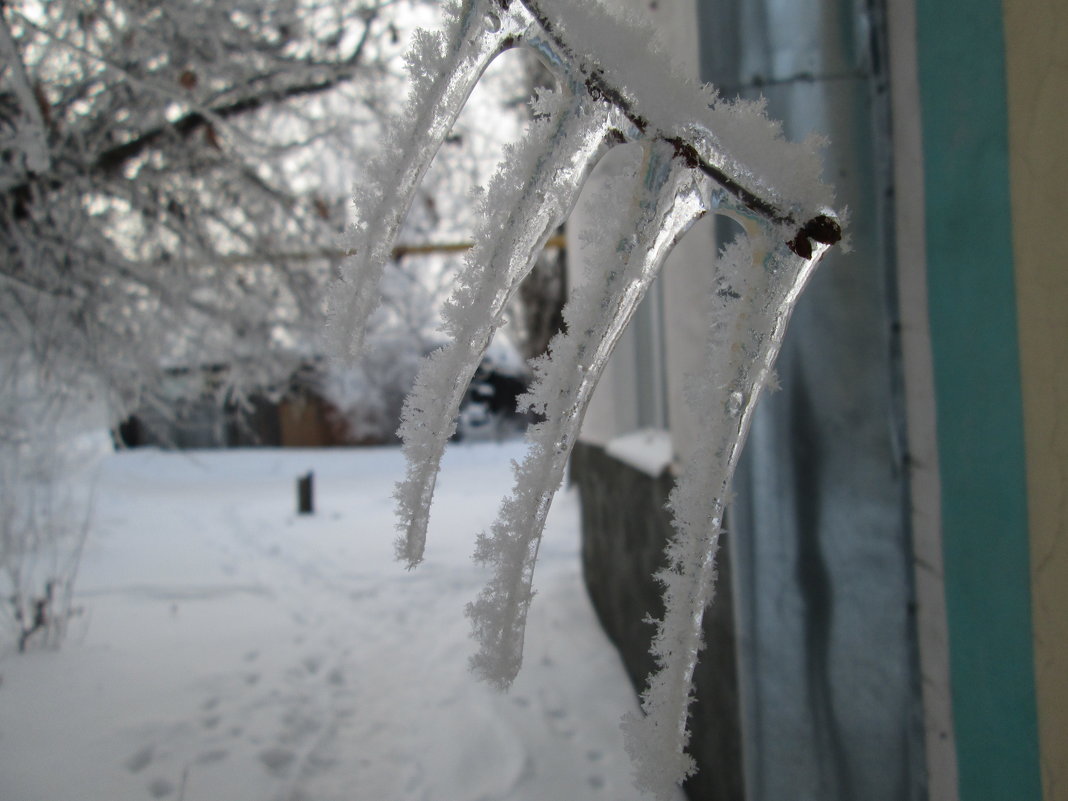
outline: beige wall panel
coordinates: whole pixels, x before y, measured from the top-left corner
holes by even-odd
[[[1008,1],[1004,3],[1007,70],[1009,93],[1011,190],[1028,477],[1036,676],[1044,795],[1047,801],[1068,801],[1068,5],[1060,0]]]

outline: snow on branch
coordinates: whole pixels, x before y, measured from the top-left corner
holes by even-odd
[[[440,461],[463,395],[506,308],[549,234],[566,218],[594,163],[614,144],[639,143],[642,162],[608,190],[598,232],[593,281],[575,290],[564,312],[567,328],[552,341],[548,355],[534,365],[536,379],[526,403],[545,420],[529,429],[529,455],[515,467],[516,484],[489,533],[479,535],[474,558],[495,568],[489,584],[467,610],[480,646],[471,666],[487,681],[506,689],[520,670],[526,615],[533,596],[532,580],[544,523],[589,402],[613,348],[673,246],[696,219],[709,212],[732,216],[745,231],[711,266],[717,286],[708,310],[706,372],[690,389],[690,400],[708,422],[671,498],[675,532],[667,551],[667,567],[656,576],[664,587],[666,610],[652,645],[658,668],[643,696],[643,711],[624,725],[639,785],[665,799],[694,768],[685,748],[694,669],[701,647],[702,616],[715,591],[715,557],[728,490],[758,397],[769,376],[795,302],[823,253],[842,237],[829,188],[820,182],[819,139],[788,143],[759,103],[723,101],[712,88],[687,81],[654,45],[652,33],[594,3],[563,0],[463,0],[449,5],[446,32],[418,34],[409,59],[414,83],[405,113],[394,122],[386,148],[372,167],[366,191],[356,199],[361,215],[351,235],[351,253],[334,292],[332,325],[340,352],[358,353],[384,264],[423,174],[487,64],[501,51],[520,44],[535,49],[560,81],[560,91],[538,99],[538,112],[524,141],[510,149],[480,204],[478,234],[445,315],[450,343],[427,358],[406,407],[401,432],[408,461],[407,477],[396,489],[400,520],[397,556],[412,568],[424,558],[428,516]]]

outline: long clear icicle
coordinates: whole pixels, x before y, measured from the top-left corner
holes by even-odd
[[[467,610],[482,649],[471,659],[476,672],[499,687],[509,687],[521,666],[526,616],[532,595],[531,584],[541,536],[551,501],[560,483],[587,406],[612,351],[675,242],[708,208],[701,191],[709,185],[675,157],[673,147],[663,142],[645,143],[641,171],[627,206],[619,211],[614,236],[607,237],[608,252],[598,260],[603,269],[595,269],[590,284],[579,288],[564,313],[567,329],[554,337],[548,357],[536,365],[537,380],[529,395],[531,408],[546,418],[528,431],[529,451],[523,463],[515,465],[516,485],[512,495],[504,503],[490,535],[480,535],[475,559],[495,566],[495,576]]]
[[[714,598],[715,559],[728,492],[760,392],[766,384],[796,301],[826,247],[818,245],[812,258],[801,258],[783,244],[773,247],[766,228],[745,220],[748,231],[726,249],[717,265],[707,345],[705,374],[689,387],[689,403],[708,424],[702,427],[670,498],[675,532],[667,549],[667,566],[656,575],[664,586],[665,616],[658,624],[652,650],[659,666],[643,695],[643,716],[629,716],[625,723],[628,751],[637,765],[638,785],[664,799],[673,797],[674,787],[695,769],[686,752],[688,707],[692,698],[692,679],[701,647],[704,611]]]
[[[357,356],[362,349],[367,321],[379,303],[379,286],[385,265],[389,262],[395,239],[421,181],[486,67],[530,23],[514,16],[488,16],[481,3],[465,3],[459,7],[445,4],[446,28],[440,32],[418,31],[407,55],[412,83],[405,111],[392,122],[383,138],[383,148],[370,166],[359,200],[362,214],[348,234],[347,249],[350,255],[341,263],[339,279],[331,297],[331,334],[338,352],[347,356]]]
[[[475,245],[469,253],[457,287],[445,310],[445,327],[452,341],[425,361],[406,403],[401,431],[408,466],[406,478],[396,489],[402,536],[397,543],[397,555],[412,567],[422,561],[431,502],[440,462],[468,383],[477,369],[512,295],[532,268],[537,255],[552,232],[566,219],[592,166],[605,149],[612,116],[608,105],[584,103],[582,96],[571,95],[550,118],[535,121],[525,143],[511,149],[509,164],[495,177],[482,204]]]

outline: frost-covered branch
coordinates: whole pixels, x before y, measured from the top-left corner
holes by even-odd
[[[643,697],[643,715],[630,718],[625,726],[640,785],[666,799],[694,767],[685,751],[693,672],[701,647],[701,621],[714,590],[715,556],[729,485],[759,395],[767,381],[793,306],[824,251],[842,237],[830,190],[819,179],[818,140],[789,144],[758,103],[730,102],[682,77],[655,48],[649,53],[650,32],[623,22],[597,3],[562,0],[466,0],[449,6],[446,33],[417,35],[409,58],[414,82],[406,113],[393,122],[390,145],[374,165],[367,192],[356,200],[362,211],[334,301],[334,329],[341,352],[359,351],[384,261],[423,174],[490,58],[509,46],[533,47],[560,82],[561,90],[539,99],[527,139],[511,150],[479,205],[480,231],[446,310],[445,328],[452,341],[427,359],[406,405],[402,428],[409,473],[396,491],[400,520],[399,558],[411,567],[423,560],[429,511],[440,460],[465,388],[541,244],[568,213],[593,164],[612,144],[640,143],[644,162],[630,180],[612,187],[593,281],[575,292],[565,311],[566,330],[552,341],[548,357],[535,365],[537,380],[527,402],[546,421],[531,427],[529,456],[516,469],[516,486],[490,533],[479,537],[475,557],[496,569],[490,584],[467,609],[480,645],[473,669],[498,686],[507,687],[520,669],[526,615],[543,524],[593,391],[615,344],[671,248],[696,218],[708,212],[731,215],[746,232],[712,265],[717,288],[709,311],[707,372],[690,391],[706,425],[671,499],[675,531],[667,552],[668,566],[656,576],[665,587],[665,611],[652,646],[659,667]]]

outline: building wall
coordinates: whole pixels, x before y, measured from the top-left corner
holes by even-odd
[[[930,792],[932,799],[1068,798],[1068,551],[1063,540],[1068,514],[1068,433],[1062,423],[1068,391],[1068,279],[1064,254],[1068,241],[1068,116],[1063,98],[1068,95],[1068,15],[1062,3],[922,1],[890,5],[894,104],[897,236],[909,418],[909,439]]]
[[[1010,190],[1021,366],[1030,534],[1030,565],[1034,650],[1042,781],[1046,801],[1068,800],[1068,254],[1068,39],[1068,5],[1055,2],[1007,2],[1003,3],[1008,96]]]
[[[1068,427],[1063,424],[1068,394],[1068,134],[1068,9],[1059,3],[986,0],[917,0],[852,5],[864,13],[887,10],[889,51],[890,86],[875,84],[876,94],[890,90],[893,163],[880,163],[878,148],[865,151],[871,169],[891,175],[887,193],[874,192],[876,214],[892,223],[881,232],[858,229],[893,267],[882,274],[894,314],[883,319],[889,351],[900,348],[902,388],[888,371],[883,396],[904,395],[906,433],[885,486],[904,481],[902,522],[914,585],[922,696],[924,768],[919,794],[942,801],[1018,798],[1066,801],[1068,793]],[[808,350],[798,329],[816,330],[818,340],[844,303],[845,337],[871,317],[851,297],[813,285],[792,325],[781,365],[787,393],[765,401],[764,422],[755,424],[748,450],[774,453],[797,426],[810,429],[817,452],[852,435],[809,418],[822,407],[794,389],[835,386],[860,374],[834,367],[829,357],[840,342]],[[717,58],[742,67],[732,94],[755,74],[750,48],[781,40],[786,58],[804,62],[812,34],[857,44],[871,30],[851,28],[831,12],[851,5],[822,0],[811,7],[773,1],[742,4],[700,0],[718,26]],[[667,421],[678,453],[692,440],[679,386],[700,342],[700,288],[712,235],[710,227],[687,237],[660,286]],[[646,379],[635,341],[625,342],[591,409],[585,439],[601,443],[640,425],[634,384]],[[806,513],[771,501],[797,492],[786,457],[749,471],[768,498],[748,506],[781,530],[790,530]],[[776,98],[786,83],[815,83],[816,70],[760,76],[774,116],[786,119],[789,136],[803,135],[792,120],[825,100]],[[852,275],[834,261],[820,267],[818,281],[860,281],[871,274],[873,261],[852,259]],[[759,680],[759,669],[747,662],[743,619],[739,676],[742,683]],[[752,706],[742,705],[742,724],[749,753],[768,745],[752,739]],[[833,480],[849,505],[859,463]],[[751,777],[789,764],[799,753],[780,752]],[[785,19],[737,35],[738,24],[786,13]],[[897,426],[876,400],[854,410]],[[736,595],[753,579],[736,573],[746,556],[735,552]],[[855,74],[847,63],[830,78],[844,86]],[[847,186],[853,178],[834,165],[829,180]],[[677,23],[690,12],[672,9],[676,35],[692,36]],[[795,380],[797,364],[818,379],[815,385]],[[852,544],[823,541],[834,556]],[[780,593],[771,598],[780,608],[793,602]],[[795,474],[803,477],[806,461],[794,459]],[[743,513],[734,517],[744,531],[751,523]],[[831,131],[835,149],[841,149],[841,131]],[[750,541],[774,545],[767,532]],[[841,601],[849,581],[830,593]],[[762,797],[750,780],[748,798]],[[871,617],[856,629],[871,632]],[[833,711],[852,705],[834,700]]]
[[[926,256],[926,229],[922,131],[917,63],[916,9],[912,3],[889,3],[887,11],[893,153],[895,244],[908,457],[907,468],[914,563],[914,574],[928,797],[942,801],[958,801],[956,744],[952,710],[942,545],[940,464],[937,442],[934,378],[930,338]]]
[[[703,339],[701,295],[692,288],[710,274],[701,267],[703,259],[715,247],[711,222],[702,220],[680,242],[667,260],[660,278],[649,293],[630,328],[621,339],[589,406],[582,433],[583,441],[601,444],[639,428],[670,428],[678,454],[694,439],[689,433],[700,422],[690,418],[682,400],[682,375],[698,367]],[[652,1],[648,0],[617,0],[617,5],[650,19],[668,46],[673,60],[687,73],[698,78],[698,35],[695,0]],[[611,153],[595,172],[575,208],[568,227],[577,234],[594,215],[598,181],[619,168],[625,153]],[[651,414],[639,406],[639,389],[653,389],[661,395],[660,414]],[[583,258],[580,250],[571,261],[575,281],[582,281]],[[659,323],[662,330],[674,332],[668,338],[655,328]]]
[[[922,731],[917,723],[918,688],[911,604],[911,556],[908,543],[893,328],[894,308],[886,211],[886,114],[875,88],[879,54],[871,51],[867,18],[849,3],[719,2],[701,0],[686,31],[703,31],[702,76],[728,93],[768,97],[771,117],[785,120],[787,136],[798,140],[813,131],[829,133],[837,146],[828,155],[828,179],[840,187],[839,202],[852,208],[853,253],[835,255],[821,266],[792,325],[781,373],[783,391],[762,401],[736,502],[728,512],[729,555],[720,555],[720,575],[731,572],[734,597],[717,594],[718,612],[731,606],[738,635],[712,637],[702,664],[707,671],[732,647],[738,664],[740,721],[748,799],[793,797],[896,799],[923,797]],[[683,399],[686,374],[700,370],[716,226],[707,221],[684,237],[661,281],[661,330],[636,322],[618,350],[587,417],[583,439],[601,443],[644,424],[636,400],[642,387],[661,378],[641,357],[640,337],[662,337],[667,419],[676,454],[683,454],[703,421],[691,417]],[[599,458],[576,458],[572,469],[583,499],[588,557],[619,536],[619,509],[628,526],[657,531],[640,507],[658,510],[664,499],[653,478],[642,480]],[[591,557],[585,561],[594,604],[609,611],[622,605],[599,570],[624,570]],[[715,748],[699,756],[704,776],[714,772],[728,755]],[[640,640],[622,645],[629,665],[647,646]],[[624,550],[636,560],[649,549]]]
[[[592,601],[605,630],[618,649],[637,693],[644,689],[655,664],[649,649],[655,628],[645,620],[663,616],[662,586],[651,577],[664,566],[664,550],[671,533],[671,516],[665,506],[673,483],[669,470],[653,476],[611,457],[600,446],[580,442],[572,455],[572,475],[582,501],[583,555],[584,578]],[[732,598],[729,542],[722,544],[717,559],[720,570],[716,601],[705,616],[703,634],[706,645],[694,675],[695,701],[691,709],[689,751],[700,768],[683,786],[692,801],[741,801],[745,800],[734,619]]]
[[[1028,235],[1022,207],[1011,201],[1020,191],[1021,127],[1044,116],[1030,85],[1043,86],[1042,71],[1019,59],[1015,89],[1007,83],[1007,57],[1014,49],[1035,47],[1035,34],[1049,29],[1056,38],[1058,16],[1052,5],[1031,5],[1030,32],[1020,36],[1008,24],[1013,6],[994,1],[918,0],[916,35],[924,165],[926,268],[939,460],[942,545],[959,798],[966,801],[1040,797],[1065,791],[1040,771],[1040,750],[1050,748],[1048,740],[1040,745],[1036,696],[1036,637],[1043,628],[1031,611],[1041,599],[1041,583],[1032,583],[1037,554],[1035,536],[1044,524],[1032,516],[1043,509],[1051,487],[1037,471],[1034,432],[1025,446],[1025,415],[1031,432],[1045,425],[1029,404],[1044,393],[1051,376],[1039,374],[1029,388],[1021,373],[1044,359],[1033,343],[1033,292],[1054,293],[1065,277],[1037,290],[1035,267],[1051,257],[1042,247],[1021,253],[1019,240]],[[1048,225],[1063,225],[1064,209],[1048,199],[1040,213]],[[1029,160],[1051,170],[1050,153],[1031,140]],[[1051,467],[1056,461],[1056,445],[1037,461]],[[1059,323],[1039,317],[1038,328],[1057,329]]]
[[[748,798],[753,800],[789,798],[850,799],[921,799],[927,797],[916,631],[900,355],[900,329],[894,277],[891,152],[882,4],[809,0],[745,2],[706,0],[708,78],[728,95],[763,96],[791,140],[819,131],[832,141],[824,156],[824,178],[836,187],[838,206],[849,208],[852,249],[834,248],[819,266],[795,309],[776,368],[781,390],[762,397],[734,484],[735,497],[728,511],[737,602]]]

